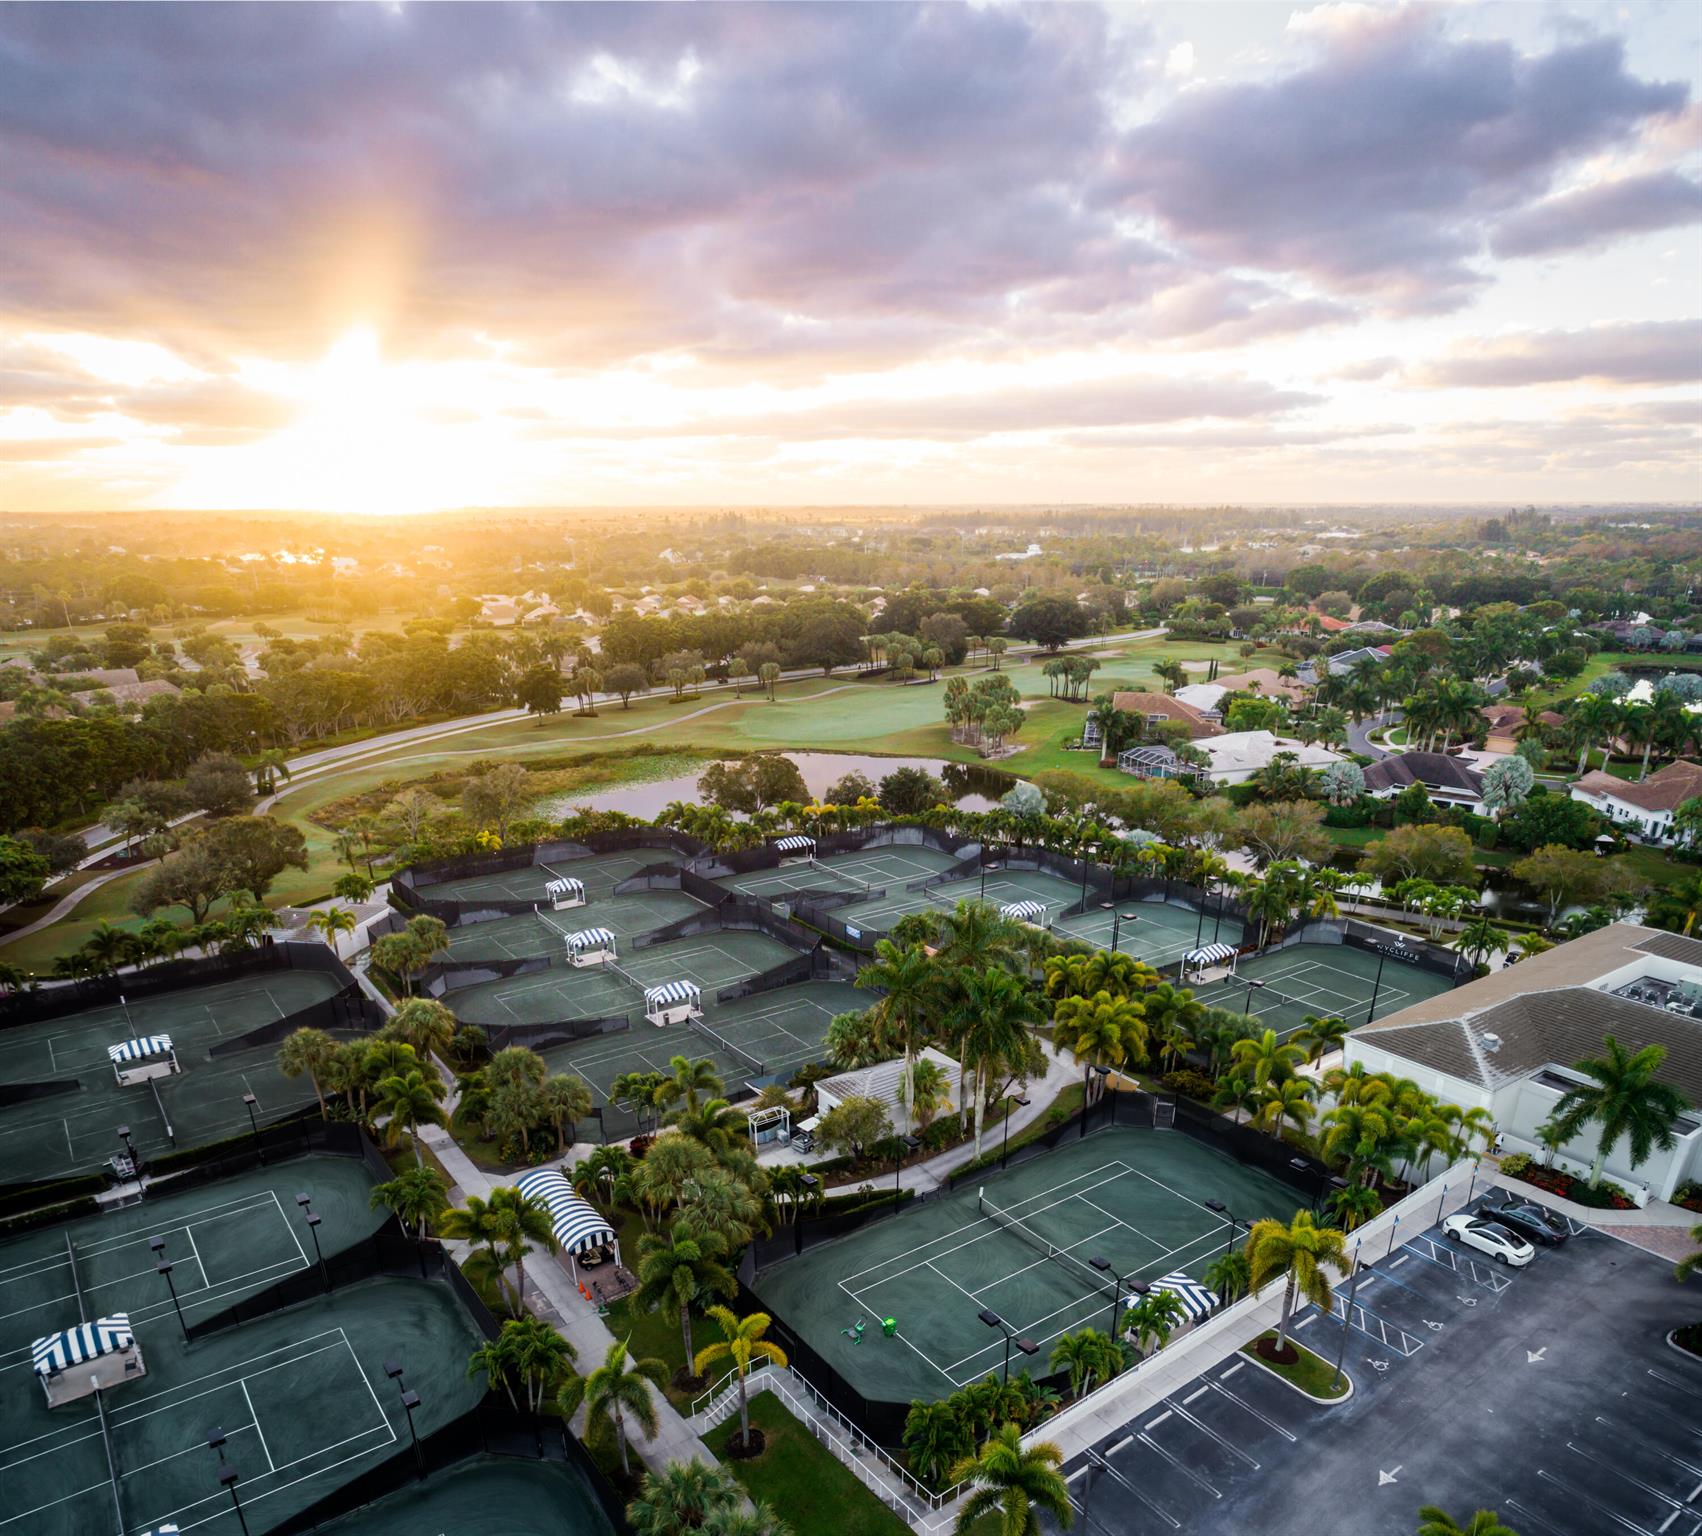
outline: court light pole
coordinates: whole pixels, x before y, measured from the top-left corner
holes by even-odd
[[[218,1478],[219,1482],[229,1493],[244,1536],[250,1536],[243,1510],[237,1495],[236,1486],[239,1479],[238,1468],[227,1463],[222,1465]]]
[[[1348,1293],[1342,1315],[1343,1332],[1338,1352],[1332,1384],[1332,1390],[1340,1390],[1345,1353],[1352,1324],[1352,1308],[1361,1270],[1357,1244],[1352,1255],[1353,1263]]]
[[[1254,991],[1261,989],[1267,984],[1263,981],[1249,978],[1248,983],[1248,989],[1244,1005],[1244,1017],[1251,1016],[1251,1002]]]
[[[900,1194],[900,1178],[904,1157],[907,1152],[914,1152],[921,1144],[918,1138],[909,1135],[897,1138],[901,1145],[901,1149],[895,1158],[895,1203],[894,1208],[896,1212]]]
[[[1226,1258],[1233,1249],[1236,1229],[1242,1224],[1227,1207],[1225,1203],[1216,1199],[1207,1199],[1202,1203],[1209,1209],[1224,1217],[1229,1228],[1224,1253]]]
[[[1211,894],[1211,880],[1205,879],[1202,884],[1196,935],[1196,949],[1201,945],[1203,934],[1203,924],[1207,901]]]
[[[257,1097],[251,1092],[246,1092],[241,1099],[249,1115],[257,1157],[260,1165],[265,1166],[264,1150],[259,1136],[256,1113]]]
[[[1368,1008],[1365,1023],[1370,1024],[1373,1019],[1386,957],[1383,951],[1379,948],[1379,958],[1373,991]]]
[[[1126,1275],[1118,1275],[1107,1260],[1101,1256],[1092,1256],[1088,1261],[1091,1267],[1114,1277],[1114,1283],[1110,1319],[1110,1334],[1113,1339],[1117,1336],[1117,1320],[1125,1284],[1133,1295],[1144,1296],[1150,1292],[1150,1286],[1141,1282],[1131,1283],[1137,1271],[1131,1271]]]
[[[1008,1143],[1012,1110],[1010,1106],[1028,1107],[1031,1102],[1027,1097],[1019,1095],[1013,1095],[1008,1098],[1000,1160],[1001,1169],[1007,1167]]]
[[[311,1195],[307,1193],[299,1193],[296,1198],[298,1206],[303,1210],[308,1227],[312,1235],[318,1264],[326,1292],[332,1289],[317,1233],[321,1218],[311,1211]]]
[[[186,1345],[190,1342],[186,1326],[171,1276],[174,1265],[164,1257],[165,1240],[163,1236],[150,1237],[149,1246],[156,1260],[156,1271],[165,1279]]]
[[[419,1480],[423,1482],[426,1477],[426,1468],[415,1425],[414,1412],[420,1406],[421,1400],[417,1392],[409,1389],[403,1391],[401,1400],[407,1415],[411,1440],[417,1467]]]

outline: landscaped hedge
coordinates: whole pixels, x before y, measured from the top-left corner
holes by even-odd
[[[0,1196],[0,1217],[34,1209],[45,1204],[62,1203],[78,1197],[95,1195],[107,1188],[108,1180],[106,1173],[89,1173],[50,1183],[23,1185]]]
[[[1213,1096],[1216,1086],[1211,1078],[1198,1070],[1183,1068],[1164,1074],[1161,1080],[1164,1087],[1174,1092],[1208,1103]]]
[[[1584,1206],[1600,1209],[1626,1210],[1635,1208],[1635,1202],[1622,1187],[1608,1179],[1593,1185],[1563,1171],[1535,1164],[1528,1154],[1516,1153],[1503,1158],[1500,1164],[1501,1172]]]

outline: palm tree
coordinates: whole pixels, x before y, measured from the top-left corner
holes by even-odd
[[[726,1086],[709,1058],[690,1060],[681,1054],[670,1058],[670,1077],[663,1080],[657,1091],[657,1102],[664,1107],[683,1102],[687,1111],[696,1111],[701,1097],[721,1097]]]
[[[311,1081],[318,1101],[322,1119],[328,1118],[322,1083],[336,1055],[337,1043],[324,1031],[309,1026],[296,1030],[281,1043],[278,1058],[279,1070],[287,1077],[294,1078],[306,1074]]]
[[[424,1164],[417,1130],[424,1124],[446,1126],[447,1117],[439,1102],[445,1095],[445,1086],[435,1075],[428,1078],[416,1067],[402,1074],[383,1077],[376,1085],[375,1112],[389,1116],[385,1139],[395,1145],[404,1131],[408,1133],[418,1167]]]
[[[515,1299],[518,1312],[524,1296],[524,1257],[535,1250],[534,1244],[554,1254],[559,1247],[549,1206],[541,1197],[525,1194],[515,1187],[500,1186],[492,1189],[485,1211],[485,1225],[500,1248],[499,1255],[504,1265],[513,1265],[516,1270]]]
[[[936,960],[941,967],[983,971],[992,965],[1014,970],[1024,966],[1024,949],[1020,925],[1002,916],[994,905],[985,902],[965,900],[941,918]]]
[[[1218,1079],[1210,1102],[1212,1107],[1218,1109],[1230,1109],[1232,1113],[1232,1123],[1239,1124],[1243,1113],[1251,1114],[1257,1111],[1262,1101],[1260,1092],[1247,1077],[1237,1073],[1230,1073]]]
[[[1341,1017],[1334,1015],[1326,1016],[1306,1015],[1302,1028],[1291,1037],[1290,1043],[1304,1049],[1306,1061],[1316,1064],[1325,1057],[1343,1048],[1349,1027]]]
[[[422,1062],[432,1055],[447,1056],[459,1023],[453,1012],[441,1002],[426,998],[410,998],[398,1005],[384,1027],[383,1036],[410,1045]]]
[[[639,1238],[637,1305],[651,1311],[668,1304],[677,1309],[686,1362],[695,1358],[691,1313],[693,1306],[713,1292],[730,1299],[738,1293],[735,1277],[722,1261],[727,1250],[725,1239],[716,1233],[691,1238],[677,1231],[668,1238],[649,1233]]]
[[[952,1481],[971,1483],[973,1490],[960,1507],[953,1536],[966,1536],[983,1516],[998,1515],[1001,1536],[1040,1536],[1042,1513],[1048,1514],[1061,1530],[1073,1525],[1074,1510],[1060,1469],[1064,1457],[1057,1446],[1045,1442],[1025,1447],[1020,1426],[1006,1422],[982,1446],[978,1454],[963,1458],[952,1471]]]
[[[1183,1320],[1185,1313],[1181,1298],[1171,1291],[1151,1289],[1123,1312],[1124,1327],[1134,1333],[1137,1346],[1143,1354],[1152,1349],[1161,1349],[1167,1342],[1176,1325]]]
[[[540,1409],[545,1396],[566,1376],[577,1353],[576,1348],[543,1319],[528,1314],[503,1321],[501,1336],[509,1352],[515,1374],[525,1384],[528,1408],[535,1413]]]
[[[995,1064],[1025,1061],[1030,1043],[1029,1027],[1039,1022],[1040,1014],[1026,986],[1012,973],[990,965],[983,972],[966,971],[957,978],[959,999],[946,1020],[947,1033],[955,1041],[959,1060],[972,1068],[974,1088],[974,1158],[980,1156],[988,1090]]]
[[[448,1182],[436,1168],[418,1166],[404,1170],[393,1179],[378,1185],[372,1190],[369,1201],[370,1207],[390,1209],[398,1217],[405,1229],[412,1227],[415,1237],[423,1237],[428,1225],[447,1208]]]
[[[339,942],[342,935],[351,934],[356,930],[357,922],[355,915],[346,909],[332,906],[323,910],[313,911],[308,917],[306,926],[318,933],[335,954],[339,953]]]
[[[596,1148],[577,1164],[573,1172],[572,1182],[575,1193],[612,1210],[617,1197],[617,1190],[622,1181],[630,1177],[634,1160],[626,1148],[618,1145],[610,1145]]]
[[[875,959],[858,972],[857,984],[882,995],[872,1010],[879,1035],[900,1047],[904,1065],[901,1077],[904,1111],[901,1133],[910,1131],[914,1119],[912,1065],[913,1054],[929,1037],[931,1020],[938,1015],[940,970],[921,945],[902,948],[883,938],[875,944]]]
[[[1249,1123],[1281,1140],[1284,1123],[1291,1123],[1299,1130],[1304,1130],[1312,1116],[1312,1103],[1316,1090],[1312,1080],[1302,1077],[1291,1077],[1267,1082],[1261,1092],[1259,1107]]]
[[[1118,998],[1102,991],[1092,997],[1067,997],[1059,1000],[1054,1009],[1054,1043],[1061,1049],[1070,1051],[1078,1063],[1120,1067],[1131,1061],[1138,1064],[1145,1059],[1148,1040],[1144,1003],[1130,998]]]
[[[1452,941],[1452,947],[1464,954],[1476,965],[1482,963],[1489,954],[1506,953],[1511,947],[1510,935],[1486,916],[1480,916],[1467,923]]]
[[[1084,1327],[1077,1331],[1064,1333],[1058,1338],[1049,1358],[1049,1366],[1055,1372],[1061,1370],[1068,1374],[1071,1394],[1079,1397],[1089,1390],[1095,1378],[1105,1372],[1108,1362],[1107,1345],[1112,1343],[1106,1335],[1090,1327]]]
[[[467,1366],[467,1375],[470,1379],[482,1373],[486,1377],[488,1391],[502,1388],[512,1407],[519,1408],[514,1389],[518,1374],[511,1340],[503,1333],[497,1339],[484,1342],[472,1353]]]
[[[563,1416],[568,1418],[584,1403],[588,1433],[596,1425],[612,1429],[618,1445],[623,1476],[631,1476],[627,1444],[626,1417],[629,1413],[646,1439],[654,1437],[659,1424],[651,1389],[665,1385],[666,1368],[661,1360],[650,1358],[628,1362],[629,1338],[611,1342],[602,1365],[585,1377],[571,1376],[563,1384],[556,1397]]]
[[[1702,1262],[1702,1250],[1687,1256],[1677,1264],[1674,1271],[1675,1279],[1682,1283],[1688,1280]],[[1690,1228],[1689,1237],[1692,1242],[1702,1245],[1702,1223]]]
[[[949,1402],[916,1400],[912,1404],[906,1418],[903,1433],[903,1444],[910,1470],[925,1484],[936,1487],[950,1467],[971,1449],[965,1429],[956,1407]]]
[[[1292,1076],[1295,1065],[1304,1059],[1305,1051],[1298,1045],[1281,1043],[1275,1030],[1267,1029],[1257,1036],[1239,1041],[1231,1048],[1231,1060],[1243,1072],[1254,1087],[1260,1088],[1272,1080],[1281,1081]]]
[[[694,1457],[688,1462],[671,1462],[662,1474],[645,1473],[638,1496],[628,1505],[627,1514],[636,1536],[677,1536],[706,1527],[717,1517],[737,1511],[743,1495],[729,1474]]]
[[[438,1231],[444,1239],[464,1241],[480,1246],[478,1255],[485,1261],[480,1267],[494,1281],[506,1300],[507,1285],[497,1247],[497,1235],[490,1216],[490,1206],[484,1198],[468,1194],[463,1207],[447,1209],[438,1220]],[[472,1274],[473,1266],[470,1260],[464,1267]]]
[[[538,1088],[538,1106],[555,1130],[557,1137],[557,1157],[564,1157],[569,1149],[566,1127],[589,1114],[593,1104],[592,1093],[587,1083],[578,1075],[554,1074]]]
[[[1654,1043],[1632,1054],[1611,1035],[1604,1038],[1605,1056],[1578,1061],[1575,1069],[1594,1079],[1594,1085],[1571,1088],[1557,1103],[1550,1117],[1560,1142],[1571,1140],[1592,1122],[1601,1126],[1590,1182],[1599,1183],[1607,1155],[1622,1137],[1630,1139],[1632,1169],[1642,1165],[1656,1148],[1666,1152],[1676,1144],[1671,1124],[1690,1104],[1680,1092],[1655,1078],[1666,1057],[1666,1047]]]
[[[779,1346],[763,1337],[772,1321],[768,1314],[758,1312],[741,1318],[724,1306],[716,1305],[707,1308],[707,1314],[722,1330],[723,1338],[707,1346],[694,1357],[694,1369],[701,1377],[710,1365],[721,1359],[731,1359],[738,1376],[741,1431],[740,1442],[743,1448],[751,1447],[746,1383],[753,1361],[760,1358],[784,1369],[788,1363],[786,1355]]]
[[[1350,1183],[1332,1192],[1329,1202],[1333,1215],[1340,1220],[1345,1231],[1350,1232],[1383,1210],[1382,1198],[1375,1189],[1360,1183]]]
[[[1311,1211],[1298,1210],[1289,1226],[1270,1218],[1256,1221],[1250,1231],[1247,1246],[1250,1263],[1250,1288],[1257,1290],[1279,1275],[1287,1276],[1275,1350],[1285,1354],[1297,1293],[1326,1313],[1333,1311],[1333,1287],[1323,1267],[1328,1264],[1343,1272],[1347,1266],[1344,1235],[1338,1228],[1316,1227]]]
[[[1462,1526],[1446,1512],[1437,1506],[1423,1506],[1419,1512],[1420,1523],[1415,1536],[1518,1536],[1517,1532],[1502,1523],[1497,1513],[1489,1510],[1479,1510]]]
[[[1250,1262],[1244,1248],[1235,1248],[1219,1255],[1208,1264],[1203,1274],[1204,1283],[1227,1301],[1236,1299],[1247,1291],[1250,1277]]]

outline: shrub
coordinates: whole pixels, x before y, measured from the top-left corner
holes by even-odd
[[[1702,1212],[1702,1183],[1691,1181],[1680,1186],[1675,1190],[1673,1198],[1674,1203],[1686,1209]]]
[[[1503,1173],[1522,1178],[1532,1162],[1531,1155],[1526,1153],[1512,1153],[1504,1156],[1500,1161],[1500,1168]]]
[[[1680,1327],[1674,1331],[1674,1342],[1692,1354],[1702,1357],[1702,1322],[1695,1322]]]
[[[938,1152],[963,1137],[964,1129],[960,1115],[950,1113],[935,1120],[921,1134],[920,1138],[929,1152]]]
[[[1331,806],[1326,810],[1323,820],[1324,826],[1339,828],[1358,828],[1372,825],[1375,813],[1375,803],[1362,800],[1345,806]]]
[[[652,1134],[641,1134],[633,1137],[629,1144],[629,1150],[634,1159],[641,1159],[647,1154],[654,1142],[655,1138]]]
[[[1208,1101],[1216,1089],[1212,1079],[1198,1070],[1184,1068],[1167,1073],[1161,1079],[1163,1086],[1172,1091],[1202,1101]]]

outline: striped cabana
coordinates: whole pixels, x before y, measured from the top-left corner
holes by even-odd
[[[1002,905],[999,910],[1002,918],[1031,923],[1039,923],[1045,916],[1047,909],[1046,903],[1034,900],[1019,900]]]
[[[1209,1315],[1219,1302],[1219,1297],[1205,1285],[1178,1271],[1166,1275],[1152,1282],[1152,1290],[1170,1292],[1180,1299],[1187,1322],[1196,1322]]]
[[[782,854],[813,853],[816,846],[815,840],[805,835],[797,834],[782,837],[775,842],[775,849]]]
[[[73,1366],[128,1349],[134,1342],[127,1312],[115,1314],[34,1340],[31,1347],[33,1369],[38,1376],[45,1378],[61,1373]]]
[[[570,948],[577,951],[591,949],[613,949],[616,943],[616,936],[613,931],[605,927],[593,927],[568,934],[565,941]]]
[[[647,1014],[679,1006],[698,1007],[701,997],[700,987],[693,983],[682,979],[659,984],[645,989],[645,1008]]]
[[[1183,966],[1197,969],[1233,961],[1236,955],[1236,947],[1223,943],[1210,943],[1189,951],[1183,958]]]
[[[110,1061],[116,1065],[155,1056],[174,1054],[172,1040],[168,1034],[136,1038],[109,1046],[108,1053]]]
[[[545,888],[546,894],[551,900],[557,903],[583,902],[585,898],[585,887],[582,881],[571,877],[562,876],[548,881]]]
[[[530,1169],[515,1180],[515,1185],[524,1195],[542,1201],[549,1210],[553,1234],[577,1281],[579,1257],[597,1249],[611,1249],[617,1266],[620,1260],[618,1239],[609,1222],[591,1205],[574,1192],[570,1183],[558,1168]]]

